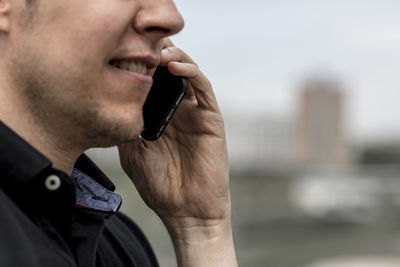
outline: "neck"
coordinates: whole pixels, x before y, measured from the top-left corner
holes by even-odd
[[[0,117],[3,122],[33,147],[45,156],[53,163],[53,167],[62,171],[67,174],[71,174],[75,162],[79,155],[83,153],[84,149],[73,148],[72,144],[67,144],[55,136],[38,125],[31,123],[31,120],[24,120],[20,117],[17,124],[15,120],[11,120],[2,115],[5,113],[0,112]]]
[[[45,156],[53,163],[53,167],[62,171],[68,174],[72,172],[73,166],[76,160],[85,150],[83,147],[68,141],[74,140],[70,138],[64,135],[68,132],[62,130],[55,126],[51,128],[51,123],[44,125],[39,122],[27,107],[27,105],[24,101],[17,97],[16,90],[12,90],[11,87],[2,87],[7,84],[0,76],[0,120],[20,136],[27,142]]]

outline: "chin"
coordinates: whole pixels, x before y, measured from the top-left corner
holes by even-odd
[[[87,139],[92,147],[108,147],[132,141],[140,137],[139,135],[143,128],[143,118],[140,112],[140,116],[135,116],[120,118],[122,117],[110,117],[99,119],[95,122],[93,122],[90,126],[86,124],[85,131],[87,134]]]
[[[128,122],[129,123],[122,123],[118,125],[116,129],[111,136],[112,136],[113,141],[114,145],[117,144],[128,142],[132,141],[138,138],[143,128],[143,121],[140,117],[140,119]]]

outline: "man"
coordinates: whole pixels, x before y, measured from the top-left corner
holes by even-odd
[[[25,0],[0,0],[0,144],[1,148],[0,165],[0,266],[81,266],[158,266],[149,244],[134,223],[117,211],[122,200],[113,191],[112,184],[83,153],[88,148],[118,145],[121,164],[147,204],[160,216],[172,238],[179,266],[237,266],[232,237],[226,144],[222,118],[209,82],[190,58],[179,49],[174,47],[167,37],[180,31],[183,26],[183,20],[171,0]],[[152,82],[152,75],[158,63],[167,67],[171,73],[189,78],[190,90],[163,136],[155,142],[147,142],[137,137],[143,126],[142,107]]]

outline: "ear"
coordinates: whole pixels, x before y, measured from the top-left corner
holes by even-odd
[[[0,0],[0,33],[8,33],[10,29],[10,14],[11,4],[11,0]]]

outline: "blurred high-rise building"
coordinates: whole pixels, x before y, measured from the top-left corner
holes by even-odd
[[[277,174],[284,174],[292,171],[293,164],[293,147],[291,141],[293,138],[293,125],[292,120],[286,117],[263,113],[255,114],[240,114],[232,112],[225,115],[225,122],[227,133],[229,155],[231,170],[233,174],[250,174],[254,175]]]
[[[307,81],[300,90],[298,117],[296,121],[296,125],[295,157],[298,167],[306,171],[321,171],[325,172],[330,171],[338,172],[346,170],[349,164],[349,150],[346,143],[345,116],[345,98],[341,88],[338,82],[325,78],[315,78]]]

